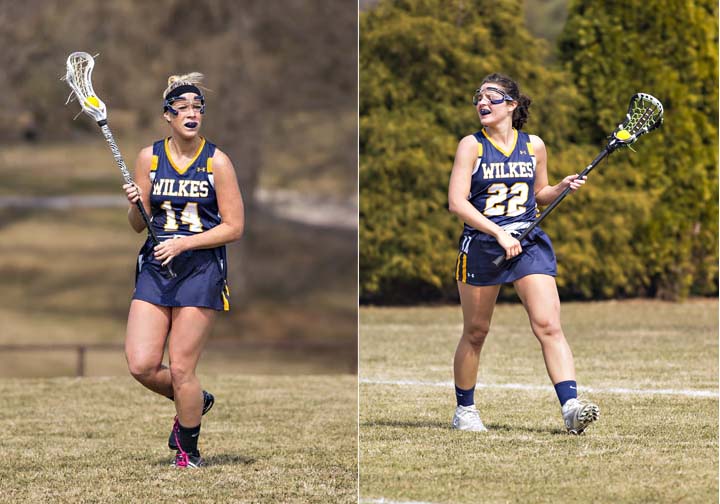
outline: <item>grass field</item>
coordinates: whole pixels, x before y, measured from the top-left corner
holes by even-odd
[[[169,467],[173,453],[165,446],[174,416],[172,403],[146,390],[129,378],[69,378],[0,380],[0,429],[3,433],[3,462],[0,466],[0,501],[18,503],[136,503],[177,502],[254,503],[354,503],[357,499],[357,437],[356,380],[354,376],[305,376],[301,377],[216,375],[204,378],[203,385],[216,395],[216,406],[204,417],[200,448],[209,465],[201,470],[180,470]]]
[[[362,503],[417,502],[427,503],[584,502],[681,502],[685,503],[718,502],[718,304],[716,300],[694,300],[677,304],[651,301],[571,303],[563,304],[563,326],[574,352],[581,395],[591,398],[601,407],[601,419],[582,436],[565,435],[558,403],[548,379],[537,342],[530,331],[523,308],[516,303],[498,305],[482,356],[476,400],[488,433],[457,432],[449,429],[455,405],[452,387],[452,358],[461,330],[460,307],[386,309],[366,308],[360,311],[360,494]]]

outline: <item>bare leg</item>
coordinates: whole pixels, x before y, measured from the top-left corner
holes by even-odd
[[[170,370],[162,364],[165,343],[170,327],[170,309],[136,299],[131,301],[126,332],[125,351],[129,370],[133,377],[150,390],[167,397],[173,397]]]
[[[500,289],[500,285],[477,287],[458,281],[458,287],[460,295],[463,315],[463,332],[454,356],[454,373],[455,385],[462,389],[470,389],[476,384],[479,365],[479,359],[481,350],[488,332],[496,300]]]
[[[575,372],[573,356],[562,330],[560,320],[560,303],[555,280],[552,276],[538,274],[525,276],[514,283],[515,288],[527,311],[532,329],[541,346],[547,372],[553,384],[570,380],[575,380]]]
[[[174,393],[176,410],[180,424],[185,427],[194,427],[201,423],[203,403],[203,397],[201,385],[195,373],[196,367],[215,318],[215,311],[211,309],[195,307],[179,307],[172,310],[172,326],[169,343],[170,371]]]

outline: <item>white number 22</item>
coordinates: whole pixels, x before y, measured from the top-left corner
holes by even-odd
[[[486,201],[486,205],[483,214],[487,216],[515,216],[520,215],[527,210],[524,204],[528,201],[529,191],[528,183],[523,182],[517,182],[509,188],[506,184],[500,183],[492,184],[488,189],[489,196]],[[508,193],[513,196],[507,200]]]

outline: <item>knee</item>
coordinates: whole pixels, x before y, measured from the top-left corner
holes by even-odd
[[[160,367],[160,364],[150,359],[134,356],[126,355],[129,371],[134,378],[142,383],[146,381],[156,373]]]
[[[182,361],[176,362],[171,361],[170,366],[170,371],[173,387],[177,387],[184,384],[191,380],[194,376],[194,368],[188,365]]]
[[[533,320],[532,324],[533,330],[537,338],[542,341],[553,340],[558,340],[564,338],[560,322],[557,318],[544,318]]]
[[[479,351],[482,347],[489,332],[489,325],[487,324],[477,323],[466,326],[463,333],[463,337],[475,350]]]

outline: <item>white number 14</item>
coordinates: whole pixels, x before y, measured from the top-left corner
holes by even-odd
[[[202,224],[198,212],[198,202],[188,202],[180,214],[180,222],[183,224],[187,224],[190,232],[196,232],[198,233],[203,231]],[[164,201],[160,207],[166,212],[166,220],[164,228],[165,231],[175,231],[180,228],[176,219],[176,213],[173,209],[170,201]]]

